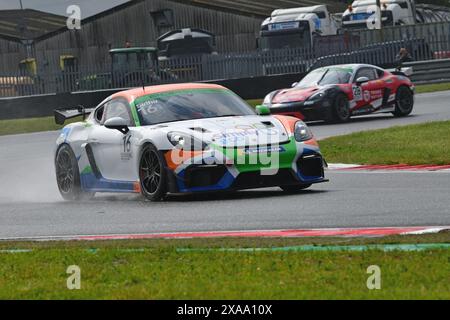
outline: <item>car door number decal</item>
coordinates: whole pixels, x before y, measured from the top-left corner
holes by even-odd
[[[129,160],[132,158],[131,147],[131,135],[127,135],[123,137],[123,151],[121,154],[121,160],[125,160],[123,161]]]
[[[129,136],[124,136],[123,139],[123,151],[124,153],[132,151],[131,150],[131,135],[127,135]]]
[[[362,91],[360,86],[353,86],[352,88],[353,92],[354,100],[358,101],[362,100],[363,96],[362,98]]]

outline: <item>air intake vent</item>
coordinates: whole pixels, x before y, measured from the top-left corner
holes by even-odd
[[[191,129],[191,130],[203,133],[205,133],[209,132],[208,130],[200,127],[194,127],[189,129]]]
[[[268,121],[264,121],[260,123],[264,124],[267,128],[268,127],[270,128],[274,127],[274,124],[272,122]]]
[[[309,155],[301,158],[297,161],[297,165],[299,170],[302,174],[303,176],[310,177],[324,177],[323,160],[323,158],[319,155]]]

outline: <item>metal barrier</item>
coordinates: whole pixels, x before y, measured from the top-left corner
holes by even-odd
[[[376,43],[380,43],[394,41],[404,41],[410,39],[422,39],[430,46],[430,50],[434,52],[445,51],[450,51],[450,22],[437,22],[439,23],[434,23],[411,25],[387,27],[380,30],[365,30],[353,31],[352,34],[357,34],[360,38],[361,46],[367,46]]]
[[[17,98],[0,98],[0,120],[16,119],[40,117],[52,116],[54,109],[58,108],[82,105],[88,107],[94,107],[110,95],[120,90],[112,89],[110,90],[101,90],[81,92],[29,96]],[[242,98],[247,100],[252,99],[259,99],[274,90],[285,88],[298,81],[305,75],[303,74],[284,74],[280,75],[255,77],[213,81],[205,82],[218,84],[230,89]]]
[[[443,60],[425,61],[413,62],[404,64],[404,66],[411,67],[413,68],[413,73],[411,77],[414,82],[418,84],[425,83],[431,83],[446,82],[450,81],[450,59],[441,59]]]
[[[237,53],[217,55],[209,55],[175,58],[163,60],[151,69],[137,68],[123,70],[112,70],[111,65],[90,66],[81,68],[71,67],[66,67],[64,71],[58,70],[47,70],[39,72],[36,76],[21,72],[12,75],[10,74],[0,75],[0,97],[9,97],[59,93],[78,92],[109,89],[137,87],[144,85],[154,85],[158,84],[216,80],[235,79],[293,73],[304,73],[314,61],[310,52],[300,49],[287,49],[285,50],[261,51],[246,53]]]
[[[339,36],[332,36],[328,42],[319,37],[312,48],[284,49],[248,52],[173,58],[161,60],[150,69],[141,68],[121,70],[112,70],[111,65],[68,67],[64,70],[50,69],[39,70],[35,75],[19,72],[15,74],[0,74],[0,97],[10,97],[123,88],[168,83],[247,78],[283,74],[298,74],[317,67],[334,64],[351,63],[367,63],[391,68],[395,66],[396,55],[401,47],[406,47],[415,59],[429,61],[436,59],[450,58],[450,22],[390,27],[379,30],[365,30],[349,32]],[[427,69],[419,69],[414,77],[418,81],[430,81],[443,78],[448,71],[447,67],[429,73]]]
[[[0,99],[0,120],[50,116],[55,108],[81,104],[87,106],[95,106],[108,96],[119,90],[102,90],[73,93],[67,93],[29,96],[20,98],[4,98]],[[302,73],[290,73],[278,75],[253,77],[214,81],[210,83],[216,83],[224,86],[232,90],[245,99],[256,99],[261,98],[271,91],[288,87],[294,82],[298,81],[306,74]],[[413,62],[405,64],[403,66],[412,67],[414,72],[412,78],[416,83],[427,82],[450,81],[450,59],[443,60]]]

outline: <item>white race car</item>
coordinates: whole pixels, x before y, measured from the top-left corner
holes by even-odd
[[[155,201],[163,199],[167,193],[184,193],[242,189],[279,186],[286,191],[302,190],[315,183],[325,182],[324,173],[324,162],[317,143],[308,127],[298,119],[284,115],[270,116],[268,108],[261,106],[257,107],[258,114],[236,94],[221,86],[206,84],[174,84],[133,89],[114,94],[93,109],[78,108],[55,110],[55,121],[62,125],[67,119],[83,116],[84,121],[64,126],[56,143],[55,164],[58,188],[65,200],[77,200],[92,196],[98,192],[119,192],[142,193],[147,199]]]

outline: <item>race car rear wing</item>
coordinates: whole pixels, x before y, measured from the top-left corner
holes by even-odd
[[[85,108],[85,107],[80,105],[80,106],[75,107],[71,108],[66,108],[58,109],[54,110],[55,123],[59,125],[63,125],[67,120],[75,118],[81,116],[83,117],[83,120],[85,120],[86,116],[93,112],[95,108]]]
[[[399,75],[409,77],[411,77],[413,73],[413,68],[411,67],[402,67],[404,68],[390,69],[386,71],[388,71],[395,75]]]

